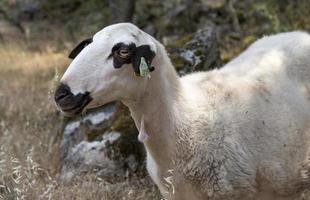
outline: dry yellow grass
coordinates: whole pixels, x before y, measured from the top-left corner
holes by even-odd
[[[122,183],[110,184],[105,182],[97,177],[90,175],[78,177],[71,183],[67,185],[61,184],[58,180],[58,150],[59,134],[61,130],[61,116],[54,105],[53,96],[53,92],[58,79],[61,74],[69,62],[65,52],[56,51],[51,47],[47,47],[43,50],[39,51],[32,51],[23,43],[14,44],[0,44],[0,163],[0,199],[27,199],[31,200],[36,199],[77,199],[81,200],[88,199],[158,199],[157,191],[151,183],[149,179],[134,177]]]

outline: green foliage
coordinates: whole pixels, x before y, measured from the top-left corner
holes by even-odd
[[[307,0],[271,0],[257,1],[251,0],[249,13],[248,17],[252,16],[252,17],[256,18],[256,26],[260,28],[262,32],[266,33],[271,32],[280,32],[292,30],[297,29],[310,30],[309,18],[307,16],[310,9],[310,2]]]

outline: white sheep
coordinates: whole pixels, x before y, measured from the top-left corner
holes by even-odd
[[[139,132],[139,140],[144,143],[147,154],[147,170],[165,198],[180,200],[222,200],[226,199],[247,200],[276,200],[293,199],[310,186],[309,136],[310,132],[310,36],[303,32],[282,33],[262,38],[253,44],[239,56],[222,68],[207,72],[195,73],[179,78],[164,47],[155,39],[132,24],[121,23],[107,27],[95,34],[93,38],[84,41],[71,52],[70,57],[75,58],[65,73],[55,94],[55,99],[61,111],[72,115],[80,113],[84,108],[96,107],[114,100],[120,100],[128,106]]]

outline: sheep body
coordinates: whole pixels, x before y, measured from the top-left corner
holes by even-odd
[[[262,38],[253,44],[239,56],[220,69],[207,72],[194,73],[180,78],[177,74],[164,47],[155,39],[132,24],[121,23],[109,26],[98,32],[87,47],[83,46],[76,54],[74,60],[65,73],[55,94],[55,99],[60,109],[69,114],[81,112],[85,106],[95,107],[114,100],[120,100],[129,107],[132,116],[139,131],[139,140],[144,143],[147,154],[147,170],[165,198],[175,200],[249,200],[279,200],[292,199],[310,186],[310,78],[310,36],[303,32],[283,33]],[[151,78],[133,76],[133,62],[115,66],[119,54],[113,50],[120,44],[134,46],[136,50],[142,46],[147,47],[149,55],[156,55],[150,62],[155,69],[151,74]],[[145,54],[134,54],[132,56],[140,56]]]
[[[153,179],[167,198],[176,199],[281,199],[291,199],[310,184],[309,169],[310,99],[310,36],[302,32],[290,32],[267,37],[257,41],[238,57],[219,70],[195,73],[182,77],[177,92],[177,101],[170,107],[174,120],[175,151],[171,154],[173,159],[169,169],[160,170],[161,166],[148,152],[148,169]]]

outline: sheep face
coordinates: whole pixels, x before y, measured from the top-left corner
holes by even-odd
[[[59,108],[65,113],[71,115],[79,114],[86,107],[96,107],[115,100],[133,100],[138,99],[144,90],[148,79],[148,74],[154,69],[151,65],[152,61],[156,54],[155,40],[150,36],[142,31],[134,25],[126,23],[122,23],[109,26],[96,33],[92,39],[88,39],[83,41],[73,50],[69,56],[74,59],[63,76],[60,84],[56,90],[55,95],[55,101]]]

